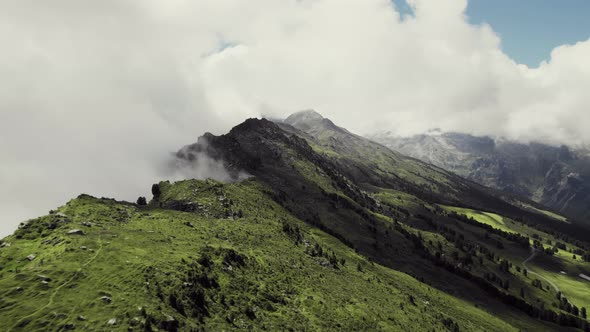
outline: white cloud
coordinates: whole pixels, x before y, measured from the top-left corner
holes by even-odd
[[[148,194],[150,184],[160,177],[156,166],[172,151],[195,140],[204,131],[222,132],[247,117],[270,114],[283,116],[300,109],[314,108],[352,131],[366,133],[377,130],[393,130],[404,135],[435,128],[570,143],[590,143],[590,133],[584,127],[590,120],[586,107],[590,101],[585,89],[590,82],[590,41],[554,49],[549,61],[534,70],[517,64],[500,51],[500,39],[488,25],[470,26],[464,15],[466,0],[411,0],[416,14],[402,20],[389,0],[219,0],[211,1],[107,0],[99,1],[57,0],[53,1],[1,0],[0,5],[0,169],[0,235],[9,233],[23,219],[41,214],[81,192],[129,199]]]

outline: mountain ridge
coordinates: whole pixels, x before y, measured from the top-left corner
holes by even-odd
[[[480,137],[457,133],[444,133],[436,135],[424,134],[406,138],[401,138],[388,135],[374,135],[372,138],[393,149],[441,167],[479,183],[529,198],[544,205],[557,212],[564,214],[577,221],[584,223],[590,216],[590,182],[589,178],[590,160],[585,150],[573,149],[566,146],[551,146],[539,143],[524,144],[507,140],[497,141],[488,137]],[[485,148],[481,148],[482,141]]]
[[[23,223],[14,234],[0,241],[0,326],[9,330],[68,330],[72,329],[193,331],[212,330],[355,330],[402,331],[407,329],[465,331],[548,330],[589,331],[585,308],[590,306],[587,282],[577,275],[590,275],[590,246],[585,228],[555,219],[542,210],[543,206],[482,186],[437,167],[403,155],[341,128],[317,113],[306,112],[275,123],[265,119],[247,119],[223,135],[206,134],[178,150],[176,167],[190,167],[205,159],[224,167],[232,181],[226,183],[210,180],[165,181],[152,185],[152,198],[131,203],[82,195],[42,217]],[[551,282],[559,286],[561,294],[549,287]]]

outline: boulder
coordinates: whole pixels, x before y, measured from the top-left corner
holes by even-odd
[[[51,280],[51,278],[47,276],[43,275],[37,275],[37,278],[43,281],[50,282]]]
[[[106,303],[111,303],[112,301],[112,299],[108,296],[103,296],[102,295],[101,300]]]
[[[31,254],[27,256],[26,259],[30,261],[34,260],[36,257],[36,255]]]
[[[84,235],[84,232],[82,230],[78,229],[73,229],[69,231],[66,233],[69,235]]]
[[[117,324],[117,320],[116,318],[112,318],[108,320],[107,324],[110,325],[115,325]]]
[[[87,250],[87,247],[85,246],[81,246],[80,249],[83,250]]]

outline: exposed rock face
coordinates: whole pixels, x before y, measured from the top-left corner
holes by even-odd
[[[448,205],[465,205],[484,208],[488,211],[500,211],[509,217],[529,219],[553,227],[556,220],[535,212],[526,211],[511,203],[512,197],[504,194],[498,195],[495,190],[483,187],[447,171],[394,151],[380,144],[349,132],[313,111],[295,113],[283,121],[274,122],[264,119],[249,119],[234,128],[227,134],[218,136],[206,133],[196,143],[183,147],[175,156],[184,163],[196,163],[204,156],[220,162],[233,174],[245,172],[255,177],[269,187],[272,197],[299,218],[319,227],[336,230],[333,235],[347,242],[340,234],[359,232],[358,223],[367,223],[367,229],[363,228],[358,241],[351,244],[365,254],[383,257],[383,248],[378,251],[370,240],[374,221],[370,215],[358,214],[356,206],[364,206],[378,213],[382,208],[372,197],[370,192],[379,188],[388,188],[409,193],[417,197]],[[352,202],[330,194],[307,177],[309,173],[321,174],[326,180],[328,186],[333,186],[350,198]],[[489,139],[477,139],[477,144],[465,144],[463,149],[474,152],[494,151],[496,142]],[[188,212],[197,212],[198,208],[194,203],[165,200],[159,202],[162,206]],[[475,164],[486,170],[486,163],[491,163],[501,169],[505,166],[498,161],[484,159]],[[324,214],[320,219],[319,211],[332,211],[332,206],[340,206],[339,213]],[[509,173],[504,175],[508,182]],[[559,225],[562,231],[565,226]]]
[[[537,143],[523,144],[515,142],[455,133],[432,133],[405,138],[395,137],[388,134],[375,135],[370,137],[392,149],[435,165],[484,185],[520,195],[529,198],[549,207],[562,214],[582,222],[590,219],[590,159],[585,151],[571,149],[566,146],[557,147]]]

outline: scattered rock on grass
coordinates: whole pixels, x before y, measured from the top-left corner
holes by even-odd
[[[112,318],[108,320],[107,324],[110,325],[115,325],[117,324],[117,320],[116,318]]]
[[[35,259],[36,257],[35,255],[31,254],[32,255],[29,255],[25,258],[30,261],[31,261]]]
[[[84,235],[84,232],[82,230],[78,229],[73,229],[69,231],[66,233],[69,235]]]
[[[51,280],[51,278],[47,276],[43,275],[38,275],[37,277],[43,281],[50,282]]]

